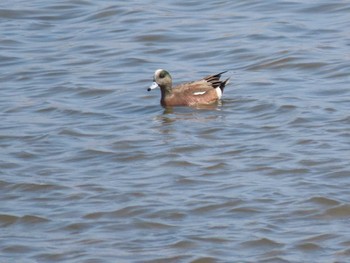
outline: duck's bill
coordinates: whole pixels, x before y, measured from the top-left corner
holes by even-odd
[[[151,83],[153,84],[146,90],[150,91],[156,88],[159,88],[158,84],[155,82]]]

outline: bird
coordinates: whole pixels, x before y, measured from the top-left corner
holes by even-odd
[[[217,102],[221,99],[225,86],[229,83],[229,78],[223,81],[220,80],[221,75],[228,71],[224,71],[214,75],[210,75],[200,80],[184,83],[174,87],[172,87],[172,78],[168,71],[161,69],[157,69],[154,74],[153,81],[152,85],[146,90],[150,91],[156,88],[160,88],[161,92],[161,96],[160,103],[163,107],[182,106],[197,106],[204,105],[213,104]]]

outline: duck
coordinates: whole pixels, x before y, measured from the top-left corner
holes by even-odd
[[[182,106],[196,106],[213,104],[218,102],[222,97],[225,86],[229,83],[229,78],[223,81],[220,80],[221,75],[228,71],[224,71],[214,75],[210,75],[199,80],[185,83],[179,85],[174,87],[172,85],[172,78],[168,71],[161,69],[157,69],[154,74],[153,81],[152,85],[146,90],[150,91],[159,87],[161,91],[161,96],[160,103],[163,107]]]

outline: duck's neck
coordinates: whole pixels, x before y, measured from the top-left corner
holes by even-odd
[[[164,86],[166,87],[161,87],[161,97],[164,98],[171,95],[172,93],[172,91],[171,87]]]

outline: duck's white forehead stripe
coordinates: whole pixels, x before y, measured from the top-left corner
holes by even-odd
[[[155,72],[155,76],[159,75],[161,71],[164,71],[161,69],[157,69]]]

